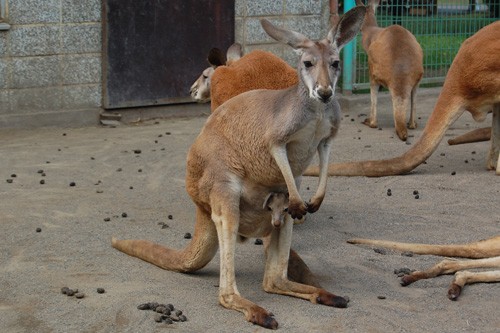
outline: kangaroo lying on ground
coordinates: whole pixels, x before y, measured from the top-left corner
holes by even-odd
[[[404,174],[408,173],[422,163],[435,151],[449,126],[454,123],[465,110],[469,111],[477,122],[484,120],[488,112],[493,111],[490,151],[487,160],[487,169],[497,169],[496,173],[500,174],[499,152],[500,146],[500,20],[483,28],[464,42],[458,52],[450,68],[435,107],[418,141],[406,152],[401,156],[390,159],[330,164],[327,171],[330,176],[362,176],[377,177]],[[307,169],[304,175],[316,177],[319,173],[318,166],[312,166]]]
[[[409,103],[411,107],[408,128],[413,129],[417,127],[416,120],[416,95],[419,84],[423,76],[423,52],[420,45],[412,33],[399,25],[394,25],[384,28],[378,26],[375,14],[380,0],[368,0],[366,17],[361,31],[363,48],[368,56],[368,60],[370,80],[371,107],[370,116],[363,123],[372,128],[378,128],[377,115],[377,96],[380,86],[387,87],[391,94],[393,106],[393,114],[396,132],[401,140],[406,141],[408,135],[406,127],[406,111]],[[356,0],[357,6],[363,6],[362,0]]]
[[[457,300],[460,294],[462,289],[465,285],[480,282],[500,282],[500,270],[489,271],[485,272],[477,272],[463,271],[464,269],[479,268],[500,268],[500,235],[486,240],[466,244],[452,245],[440,245],[420,244],[404,243],[380,240],[360,239],[351,239],[346,242],[353,244],[362,244],[382,247],[400,251],[410,251],[419,254],[428,254],[453,257],[473,258],[474,260],[463,261],[446,259],[440,262],[429,269],[424,271],[416,271],[402,277],[401,284],[406,286],[418,280],[431,278],[445,274],[451,274],[456,272],[455,277],[448,290],[448,297],[452,300]]]
[[[191,272],[201,269],[210,261],[220,247],[220,268],[219,301],[224,307],[244,313],[246,320],[264,327],[276,329],[278,324],[271,313],[240,295],[236,286],[234,259],[237,236],[252,237],[269,237],[269,243],[266,249],[266,261],[263,285],[264,291],[302,298],[312,302],[337,307],[347,307],[347,300],[320,288],[292,281],[287,278],[287,268],[289,259],[293,225],[288,217],[278,229],[269,223],[269,211],[261,205],[268,192],[289,192],[288,214],[295,219],[318,210],[325,196],[327,177],[327,167],[331,143],[338,130],[341,116],[338,103],[333,96],[340,69],[339,51],[359,32],[365,13],[365,7],[355,7],[344,15],[336,26],[331,29],[326,39],[315,42],[299,33],[276,27],[266,20],[261,21],[263,28],[272,38],[289,45],[301,54],[298,68],[299,84],[284,90],[255,90],[233,97],[211,114],[201,132],[189,151],[187,159],[186,188],[197,208],[194,237],[184,250],[175,250],[143,241],[127,241],[113,240],[113,246],[122,251],[140,258],[166,269],[182,272]],[[321,172],[318,188],[310,202],[305,203],[300,196],[297,185],[303,172],[317,152],[320,158]]]

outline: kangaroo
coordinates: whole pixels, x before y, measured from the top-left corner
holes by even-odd
[[[271,214],[271,225],[276,228],[280,228],[283,224],[287,215],[288,207],[288,194],[284,193],[270,192],[266,197],[264,201],[263,208],[268,210]],[[242,242],[246,241],[248,239],[246,237],[240,236],[239,240]]]
[[[261,25],[268,35],[280,42],[288,44],[301,54],[297,69],[299,80],[298,85],[282,90],[254,90],[239,95],[229,100],[212,113],[188,152],[186,178],[186,189],[196,206],[196,221],[194,235],[188,246],[182,250],[175,250],[157,245],[153,248],[143,248],[133,241],[113,239],[112,244],[115,248],[169,270],[181,272],[193,272],[202,268],[214,257],[218,247],[220,251],[220,268],[219,301],[224,307],[242,312],[246,320],[266,328],[275,329],[279,326],[272,313],[240,295],[236,285],[234,260],[237,235],[248,237],[269,237],[269,245],[265,248],[266,258],[263,288],[266,292],[298,297],[315,303],[342,308],[347,306],[347,300],[321,288],[292,281],[287,276],[293,225],[288,215],[280,228],[276,228],[268,222],[269,211],[262,206],[262,200],[270,192],[289,192],[288,214],[293,218],[298,218],[318,210],[325,196],[327,178],[326,173],[331,143],[338,130],[341,118],[339,105],[334,96],[335,87],[339,73],[339,50],[359,32],[366,11],[364,7],[355,7],[344,15],[336,26],[329,31],[327,38],[315,42],[300,33],[277,27],[266,20],[261,20]],[[321,174],[317,191],[308,203],[303,201],[298,191],[300,177],[317,152],[320,158]]]
[[[212,76],[217,68],[224,65],[230,66],[231,64],[240,59],[243,55],[242,46],[238,43],[234,43],[227,49],[226,56],[219,48],[212,48],[209,52],[207,60],[210,66],[206,68],[193,84],[190,88],[190,94],[193,100],[199,103],[208,103],[211,99],[211,95],[210,93]]]
[[[267,208],[271,213],[272,218],[271,221],[273,227],[278,228],[284,223],[285,219],[288,209],[288,195],[284,193],[277,193],[271,192],[273,193],[269,193],[265,200],[264,204],[264,208]]]
[[[493,111],[491,135],[491,143],[486,165],[488,169],[495,170],[500,175],[499,153],[500,149],[500,56],[500,21],[487,25],[465,41],[460,48],[448,72],[442,89],[434,109],[418,141],[407,151],[403,155],[389,159],[330,164],[328,168],[328,176],[359,176],[378,177],[405,174],[410,172],[423,162],[435,151],[447,130],[462,114],[466,110],[470,112],[476,121],[483,121],[489,112]],[[319,170],[317,166],[310,166],[303,175],[312,176],[318,176]]]
[[[405,119],[407,106],[411,103],[411,110],[408,125],[409,129],[417,128],[415,100],[418,86],[423,76],[423,50],[412,33],[399,25],[394,25],[384,28],[378,26],[375,14],[380,0],[369,0],[365,20],[361,30],[363,47],[368,56],[370,83],[371,109],[369,118],[365,119],[364,124],[372,128],[377,128],[377,96],[380,86],[387,87],[391,93],[393,105],[393,115],[397,135],[401,140],[406,141],[408,136]],[[363,5],[362,0],[355,0],[358,7]]]
[[[402,251],[410,251],[419,254],[428,254],[454,257],[471,258],[476,260],[455,260],[445,259],[427,270],[421,271],[415,271],[409,274],[405,275],[401,278],[401,285],[406,286],[419,280],[431,278],[445,274],[451,274],[456,272],[455,277],[448,290],[448,298],[451,300],[457,300],[463,288],[467,284],[482,282],[500,282],[500,270],[489,271],[485,272],[475,272],[463,271],[464,269],[479,268],[500,268],[500,236],[496,236],[485,240],[465,244],[451,245],[436,245],[424,244],[404,243],[381,240],[359,239],[357,238],[346,241],[351,244],[362,244],[382,247]]]
[[[287,88],[296,85],[298,81],[297,72],[283,60],[272,53],[261,50],[255,50],[244,56],[241,45],[235,42],[227,51],[227,62],[224,53],[215,47],[209,52],[208,61],[210,65],[191,86],[190,93],[192,98],[199,103],[205,103],[211,101],[211,111],[213,111],[219,106],[227,100],[239,94],[250,90],[261,89],[270,89],[277,90]],[[332,6],[330,9],[330,26],[336,26],[339,20],[338,8]]]

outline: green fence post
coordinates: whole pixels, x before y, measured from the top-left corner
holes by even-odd
[[[353,62],[355,59],[355,38],[345,46],[343,50],[343,60],[342,83],[342,94],[352,94],[353,86],[352,82],[353,76]],[[351,9],[355,7],[355,0],[344,0],[344,13]]]

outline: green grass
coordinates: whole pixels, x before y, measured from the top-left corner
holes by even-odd
[[[488,13],[478,13],[458,15],[411,16],[393,17],[382,12],[377,15],[377,19],[379,26],[383,27],[392,25],[395,19],[400,19],[400,24],[414,34],[421,46],[424,52],[424,78],[432,79],[445,77],[446,73],[461,45],[464,40],[483,27],[496,20],[488,17]],[[362,85],[369,82],[369,78],[367,61],[367,57],[361,45],[361,38],[357,38],[357,43],[355,85]]]

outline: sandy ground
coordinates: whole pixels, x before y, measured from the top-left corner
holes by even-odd
[[[195,274],[186,275],[167,271],[121,253],[110,246],[110,237],[143,238],[176,248],[182,248],[189,242],[183,235],[194,230],[194,207],[184,188],[186,152],[204,123],[205,117],[151,121],[115,128],[47,129],[0,131],[0,332],[161,332],[174,330],[178,332],[260,332],[265,330],[246,322],[242,314],[222,308],[217,302],[219,255],[209,265]],[[445,276],[401,287],[393,270],[402,267],[422,270],[438,261],[438,257],[416,255],[409,257],[391,251],[381,254],[368,247],[347,244],[346,239],[357,237],[435,243],[469,242],[497,235],[500,225],[499,177],[484,169],[488,142],[449,147],[444,140],[430,159],[409,175],[383,178],[330,178],[326,198],[320,210],[295,227],[293,247],[301,254],[327,290],[351,299],[347,309],[330,308],[294,298],[266,293],[260,288],[263,271],[263,247],[250,241],[239,246],[236,254],[237,282],[241,294],[273,312],[283,332],[500,332],[499,310],[500,284],[478,284],[467,287],[458,301],[452,302],[445,296],[452,276]],[[394,135],[390,104],[379,103],[379,122],[382,130],[370,129],[360,123],[369,108],[366,102],[364,107],[345,113],[340,132],[333,148],[332,161],[344,161],[395,156],[410,148]],[[186,314],[188,321],[167,325],[154,322],[152,312],[137,310],[139,304],[153,301],[172,304]],[[418,100],[419,129],[411,131],[410,144],[418,137],[435,103],[435,95]],[[448,132],[445,139],[488,124],[475,124],[467,113]],[[305,177],[301,193],[306,200],[314,193],[318,179]],[[82,299],[62,295],[60,289],[65,286],[78,289],[87,296]],[[106,289],[102,295],[95,292],[98,287]],[[418,190],[420,198],[414,199],[413,190]],[[385,194],[390,187],[392,196]]]

